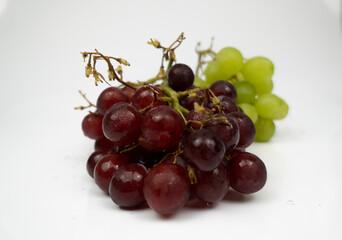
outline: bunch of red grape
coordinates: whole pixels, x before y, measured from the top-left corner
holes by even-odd
[[[226,81],[217,81],[211,84],[209,88],[201,88],[193,86],[194,74],[190,67],[184,64],[174,64],[166,74],[166,80],[161,84],[144,84],[119,87],[110,87],[106,89],[99,95],[96,105],[96,111],[87,115],[82,122],[82,128],[85,135],[90,138],[95,140],[95,150],[87,160],[87,171],[99,187],[110,196],[114,203],[123,208],[134,208],[146,202],[154,211],[164,215],[173,214],[184,206],[191,195],[207,203],[216,203],[225,197],[230,187],[239,192],[245,194],[255,193],[265,185],[267,173],[264,163],[256,156],[244,150],[255,140],[255,127],[251,119],[236,105],[237,93],[233,85]]]

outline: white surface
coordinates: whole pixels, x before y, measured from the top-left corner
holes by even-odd
[[[339,11],[334,8],[340,3],[331,0],[243,1],[89,1],[38,1],[0,0],[0,110],[0,239],[117,239],[121,238],[168,239],[260,239],[342,239],[341,218],[342,159],[340,154],[342,129],[341,125],[342,111],[342,41]],[[194,51],[197,40],[207,46],[211,37],[215,37],[214,48],[218,50],[225,46],[236,46],[247,58],[257,55],[269,57],[275,63],[274,92],[284,98],[290,106],[289,116],[284,121],[278,121],[276,134],[270,143],[253,145],[249,150],[263,159],[268,169],[268,183],[262,191],[244,200],[236,201],[233,196],[211,209],[186,208],[171,218],[163,219],[149,209],[130,211],[119,210],[95,185],[87,174],[85,168],[86,161],[93,148],[93,142],[82,136],[80,125],[85,112],[74,111],[73,107],[84,103],[77,90],[82,89],[94,101],[99,93],[105,86],[94,88],[92,80],[84,77],[84,63],[79,52],[96,48],[108,54],[126,58],[132,66],[124,69],[125,79],[144,80],[156,74],[161,54],[146,43],[149,38],[158,38],[163,44],[172,41],[183,30],[187,38],[177,52],[177,58],[195,68],[196,58]]]

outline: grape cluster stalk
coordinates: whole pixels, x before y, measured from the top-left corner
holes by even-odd
[[[162,51],[162,60],[156,76],[144,82],[124,82],[122,65],[129,65],[125,59],[106,56],[97,51],[82,53],[84,60],[88,59],[86,70],[86,77],[93,75],[96,85],[101,82],[109,84],[112,79],[121,83],[119,87],[110,86],[99,94],[96,104],[93,104],[81,93],[89,105],[78,109],[94,108],[83,118],[82,127],[84,135],[89,138],[95,140],[94,149],[86,164],[87,171],[101,190],[108,194],[114,203],[123,208],[136,208],[146,203],[151,208],[158,213],[164,215],[174,214],[186,205],[191,196],[208,204],[214,204],[223,199],[231,188],[242,194],[252,194],[262,189],[266,183],[267,173],[265,165],[261,159],[246,150],[258,136],[259,129],[270,127],[264,121],[284,118],[288,108],[282,99],[270,93],[265,87],[269,80],[261,81],[265,74],[270,77],[274,65],[264,59],[256,61],[251,58],[245,62],[238,50],[226,47],[216,54],[211,50],[203,51],[198,55],[208,53],[216,59],[208,63],[204,72],[206,80],[201,80],[198,74],[203,64],[200,60],[195,74],[188,65],[176,62],[175,51],[184,39],[183,32],[169,47],[165,47],[157,40],[151,40],[149,44]],[[104,60],[108,66],[108,82],[96,69],[96,61]],[[253,103],[257,113],[256,121],[244,105]],[[168,62],[166,70],[163,65]],[[260,140],[267,139],[261,135]],[[113,62],[119,65],[115,68]]]

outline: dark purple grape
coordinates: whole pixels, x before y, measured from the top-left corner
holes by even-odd
[[[188,66],[184,64],[176,64],[170,68],[167,74],[167,76],[168,82],[170,87],[176,91],[183,91],[191,87],[194,81],[194,74],[191,68]]]
[[[98,150],[94,152],[93,152],[89,157],[87,161],[86,168],[89,175],[93,178],[94,178],[94,171],[96,164],[100,161],[102,157],[108,154],[109,153],[102,151]]]
[[[190,110],[194,109],[194,104],[197,103],[200,105],[207,105],[208,101],[208,95],[203,91],[197,92],[195,97],[191,96],[188,96],[180,98],[179,101],[182,106],[190,111]]]
[[[168,149],[172,148],[178,144],[182,138],[183,133],[185,128],[185,124],[183,119],[179,113],[174,109],[168,106],[161,105],[153,108],[144,114],[141,128],[142,130],[142,138],[146,140],[150,144],[161,150]]]
[[[143,191],[147,204],[154,210],[159,214],[168,215],[173,214],[184,206],[188,199],[190,194],[190,180],[188,176],[187,171],[183,168],[175,164],[164,162],[159,164],[152,168],[146,176],[144,182]]]
[[[195,131],[188,135],[184,143],[184,152],[183,154],[185,159],[192,165],[198,169],[202,171],[211,171],[220,165],[224,157],[225,152],[225,148],[224,144],[220,138],[213,132],[207,129],[201,129]]]
[[[140,114],[136,108],[132,104],[121,102],[123,103],[118,103],[112,106],[107,112],[104,117],[103,122],[103,131],[105,136],[117,146],[124,146],[132,143],[137,141],[140,135],[141,131],[141,124],[142,118]]]
[[[104,137],[104,135],[102,129],[103,116],[93,113],[89,113],[91,114],[86,115],[82,122],[82,128],[84,135],[92,139],[100,139]]]
[[[109,194],[114,203],[121,207],[125,207],[129,208],[138,206],[145,202],[145,199],[143,193],[143,186],[144,178],[147,174],[147,170],[144,166],[140,164],[133,163],[131,164],[127,164],[119,168],[114,174],[111,180],[109,187]]]
[[[227,96],[235,102],[236,102],[237,94],[235,87],[230,83],[226,81],[222,80],[214,82],[210,87],[209,87],[213,93],[217,96],[219,96],[223,95]]]
[[[222,108],[222,112],[225,113],[229,113],[239,111],[239,108],[232,99],[226,96],[222,95],[220,96],[218,96],[218,98],[220,101],[220,105]],[[215,109],[216,112],[218,112],[218,108],[215,104],[214,102],[209,102],[207,105],[208,108],[211,109]]]
[[[230,173],[230,184],[233,189],[239,192],[247,194],[254,193],[262,189],[266,182],[267,177],[267,173],[266,168],[262,160],[253,154],[246,152],[239,152],[234,154],[232,158],[228,163],[228,170]]]
[[[142,86],[137,89],[132,97],[132,104],[138,108],[139,109],[143,109],[153,104],[153,106],[164,105],[166,104],[164,103],[166,102],[157,100],[157,98],[165,96],[165,95],[158,87],[150,85],[146,85]]]
[[[196,196],[203,201],[209,203],[215,203],[221,200],[226,194],[229,188],[228,173],[225,165],[221,163],[218,167],[211,171],[196,171],[196,178],[197,182],[194,184],[193,189]]]
[[[102,157],[97,163],[94,170],[94,178],[96,183],[99,187],[102,190],[108,194],[108,190],[111,179],[116,170],[117,170],[122,166],[129,163],[129,159],[124,155],[119,153],[113,152]]]
[[[132,98],[136,91],[135,89],[128,87],[124,87],[122,90],[122,91],[125,95],[127,99],[127,100],[130,104],[132,102]]]
[[[187,120],[203,121],[209,119],[210,117],[209,112],[211,111],[207,108],[204,108],[203,111],[197,111],[194,109],[189,112],[187,116]],[[200,129],[201,125],[197,123],[190,123],[190,127],[195,130]]]
[[[237,144],[239,140],[239,129],[238,125],[234,119],[229,116],[225,114],[216,114],[212,116],[215,118],[223,118],[229,121],[226,124],[225,122],[221,120],[217,120],[211,121],[205,124],[204,128],[212,131],[217,134],[224,144],[226,149],[226,154],[228,155],[230,151],[234,149]]]
[[[103,115],[107,112],[108,109],[116,103],[121,102],[127,102],[127,99],[125,95],[119,88],[115,87],[110,87],[106,89],[99,95],[99,96],[97,100],[97,109],[100,114]]]
[[[253,142],[255,138],[256,132],[255,127],[251,119],[245,114],[241,112],[234,112],[229,114],[236,121],[239,126],[239,128],[240,136],[239,141],[236,147],[238,149],[244,149],[251,145]]]

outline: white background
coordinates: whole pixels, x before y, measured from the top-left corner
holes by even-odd
[[[147,1],[61,0],[57,1],[29,0],[0,0],[0,233],[0,239],[131,239],[135,238],[150,239],[282,239],[342,239],[341,222],[342,159],[341,154],[342,118],[342,43],[340,9],[340,2],[336,0],[265,0]],[[176,53],[178,60],[194,68],[196,64],[195,45],[200,40],[203,46],[209,46],[211,37],[215,37],[214,51],[226,46],[238,47],[246,58],[263,54],[275,63],[274,92],[285,99],[291,108],[286,120],[276,122],[277,131],[271,142],[264,144],[253,144],[249,150],[263,159],[268,169],[268,181],[264,189],[259,193],[243,198],[232,195],[212,208],[202,209],[187,207],[169,219],[162,218],[150,209],[129,211],[119,209],[95,185],[86,172],[85,163],[93,148],[93,142],[82,135],[81,122],[86,112],[74,111],[73,107],[85,103],[77,92],[80,88],[94,101],[105,85],[95,88],[92,79],[85,79],[81,51],[97,49],[107,54],[125,58],[131,63],[131,67],[123,69],[126,80],[143,80],[155,76],[160,62],[160,52],[145,43],[151,38],[156,38],[167,45],[183,31],[186,39]]]

